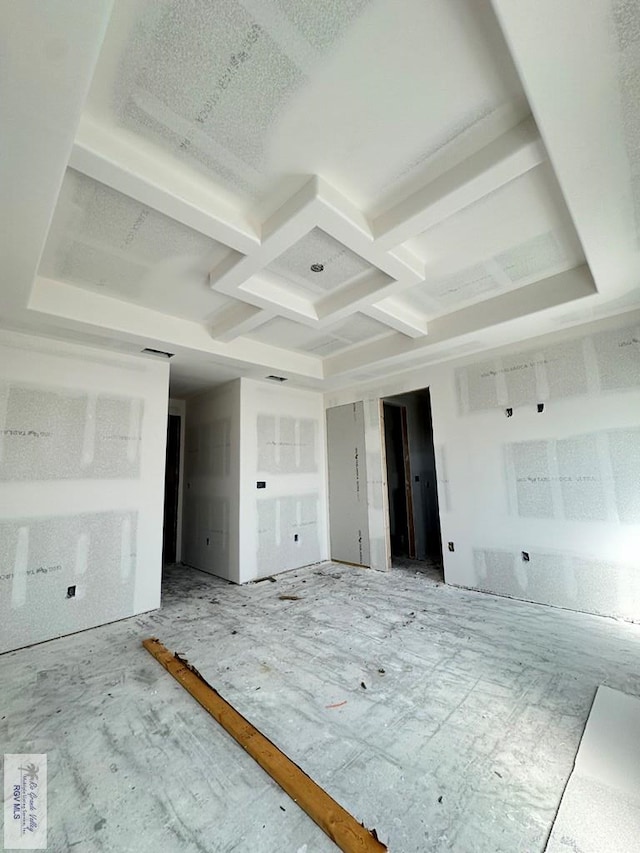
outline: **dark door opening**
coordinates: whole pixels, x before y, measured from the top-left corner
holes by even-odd
[[[177,544],[179,483],[181,417],[177,415],[170,415],[168,419],[166,451],[165,484],[163,537],[163,564],[170,564],[176,562]]]
[[[389,402],[383,402],[387,469],[387,480],[390,534],[392,556],[415,558],[415,539],[413,535],[413,515],[408,503],[412,491],[406,487],[410,481],[410,470],[407,472],[408,446],[406,424],[406,408]]]
[[[428,388],[383,399],[383,410],[390,535],[392,560],[399,565],[405,560],[419,561],[442,567],[442,551],[430,398]]]

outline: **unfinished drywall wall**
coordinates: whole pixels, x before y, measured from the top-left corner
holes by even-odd
[[[328,478],[330,534],[330,554],[332,559],[366,566],[370,565],[370,556],[367,493],[367,477],[364,410],[362,402],[327,409],[327,426]]]
[[[241,379],[241,393],[241,473],[240,582],[245,582],[328,558],[325,431],[322,393],[284,387],[272,383]]]
[[[326,461],[322,395],[245,379],[239,379],[187,400],[182,552],[183,562],[237,583],[243,583],[327,558],[326,484]]]
[[[235,380],[188,400],[186,407],[186,434],[183,509],[182,561],[196,568],[236,582],[240,582],[239,552],[240,470],[240,380]]]
[[[5,332],[0,335],[0,652],[88,628],[158,607],[160,602],[164,462],[168,388],[168,364]]]
[[[446,582],[558,606],[640,621],[640,413],[640,315],[634,313],[536,339],[520,347],[512,347],[408,372],[379,385],[365,386],[326,396],[327,407],[363,398],[370,406],[382,398],[426,386],[430,387]],[[385,533],[382,524],[370,526],[372,539]],[[383,490],[368,498],[383,501]]]

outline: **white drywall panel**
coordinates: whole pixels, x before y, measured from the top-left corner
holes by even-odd
[[[322,395],[318,392],[293,389],[267,382],[241,379],[241,472],[240,583],[328,559],[325,429]],[[257,488],[258,482],[264,483],[264,488]]]
[[[240,582],[239,559],[240,465],[240,380],[234,380],[188,400],[186,407],[186,435],[183,515],[182,561],[194,567],[234,582]]]
[[[326,395],[327,408],[359,399],[371,407],[384,397],[428,386],[431,394],[446,582],[548,604],[632,620],[640,619],[640,508],[637,486],[640,475],[640,326],[636,313],[537,338],[518,348],[513,346],[483,354],[407,372],[385,381]],[[384,520],[374,519],[369,531],[372,541],[384,534]],[[383,501],[383,489],[371,483],[369,500]],[[381,441],[375,453],[382,458]]]
[[[367,457],[365,434],[365,416],[363,402],[327,409],[327,440],[331,559],[370,566],[370,544],[368,510]]]
[[[561,853],[578,850],[582,853],[632,853],[637,850],[640,836],[640,699],[601,685],[597,692],[578,751],[573,771],[563,795],[555,822],[546,848],[547,853]]]
[[[0,337],[0,652],[89,628],[160,606],[163,496],[169,365],[150,359],[105,353],[84,347],[5,332]],[[75,596],[67,599],[67,588],[74,586]]]

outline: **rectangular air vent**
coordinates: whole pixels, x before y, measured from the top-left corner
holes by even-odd
[[[169,359],[173,357],[175,353],[171,353],[150,348],[144,348],[141,352],[146,354],[150,354],[156,356],[160,356]]]
[[[287,378],[285,377],[273,375],[268,375],[265,379],[277,382],[282,382],[287,381]]]

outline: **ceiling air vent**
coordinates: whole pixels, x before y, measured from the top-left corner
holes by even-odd
[[[285,377],[274,375],[270,375],[265,378],[269,380],[282,383],[282,382],[287,381],[287,378]]]
[[[173,357],[175,353],[171,353],[150,348],[144,348],[141,352],[145,354],[149,354],[151,355],[163,357],[169,359]]]

